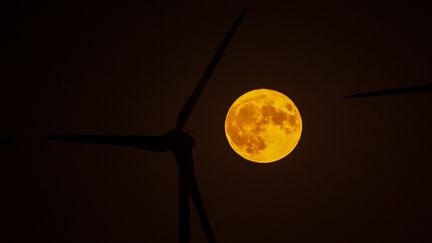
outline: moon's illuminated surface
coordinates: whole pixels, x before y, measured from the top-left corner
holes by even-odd
[[[225,133],[231,147],[242,157],[253,162],[264,163],[274,162],[283,158],[293,151],[300,139],[302,130],[302,120],[298,109],[292,100],[285,95],[274,90],[266,89],[257,89],[248,92],[239,97],[231,106],[227,114],[225,122]]]

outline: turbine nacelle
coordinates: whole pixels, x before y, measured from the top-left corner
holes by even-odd
[[[177,151],[192,150],[196,145],[195,141],[191,134],[185,131],[177,130],[178,129],[173,129],[162,136],[162,138],[167,146],[167,149],[173,151]]]

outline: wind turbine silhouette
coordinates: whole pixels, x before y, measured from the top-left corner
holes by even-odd
[[[192,149],[195,145],[194,138],[189,134],[183,130],[187,121],[190,116],[204,89],[228,45],[239,27],[242,20],[247,12],[248,6],[246,6],[225,37],[192,93],[182,108],[178,115],[176,124],[174,128],[163,135],[159,136],[124,135],[49,135],[44,137],[52,140],[63,141],[69,141],[83,143],[99,144],[123,146],[136,148],[154,152],[162,152],[171,151],[176,159],[179,169],[179,243],[190,243],[189,195],[193,201],[208,242],[212,243],[216,242],[200,193],[196,179],[194,168]]]
[[[423,85],[408,86],[397,88],[379,90],[361,93],[359,93],[343,97],[347,99],[352,98],[362,98],[378,96],[394,95],[407,94],[413,93],[428,92],[432,92],[432,84],[425,84]]]

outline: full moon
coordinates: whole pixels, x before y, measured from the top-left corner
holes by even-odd
[[[259,163],[268,163],[277,161],[283,158],[293,151],[300,139],[302,130],[302,120],[298,109],[292,100],[285,95],[277,91],[269,89],[257,89],[248,92],[239,97],[231,106],[227,114],[225,122],[225,131],[228,142],[235,152],[245,159]]]

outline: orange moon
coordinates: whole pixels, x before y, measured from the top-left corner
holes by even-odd
[[[257,89],[248,92],[239,97],[231,106],[228,111],[225,122],[225,133],[228,141],[233,150],[242,157],[250,161],[260,163],[268,163],[277,161],[283,158],[292,152],[297,145],[300,139],[302,131],[302,120],[298,109],[292,100],[282,93],[269,89]]]

